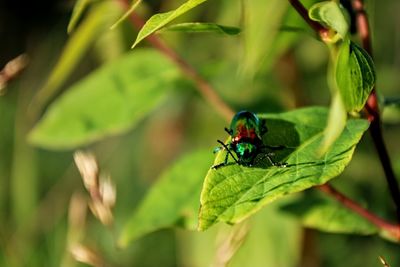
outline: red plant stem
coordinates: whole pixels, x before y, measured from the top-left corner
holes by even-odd
[[[234,114],[234,112],[219,96],[209,82],[204,79],[193,67],[182,58],[160,38],[156,35],[152,34],[145,39],[155,48],[161,52],[176,64],[187,77],[191,79],[195,83],[197,88],[202,96],[224,117],[228,121],[230,121]],[[129,17],[131,22],[137,29],[141,29],[145,23],[144,23],[143,19],[133,12]],[[130,8],[129,7],[129,1],[125,0],[119,0],[120,4],[126,9]]]
[[[396,240],[400,240],[400,225],[396,225],[388,222],[370,212],[362,207],[357,203],[352,200],[338,191],[329,184],[325,184],[317,187],[316,188],[334,198],[345,206],[361,216],[379,228],[384,230],[390,233]]]
[[[400,222],[400,192],[399,185],[393,170],[391,162],[383,137],[382,133],[381,120],[377,96],[375,88],[374,88],[369,97],[364,108],[367,112],[367,118],[371,123],[369,131],[376,149],[382,166],[384,171],[390,193],[395,205],[397,218],[398,222]],[[352,0],[352,6],[356,14],[357,29],[364,49],[373,57],[368,19],[364,7],[362,0]]]
[[[373,55],[372,51],[372,47],[370,35],[370,31],[369,27],[368,18],[364,8],[363,1],[361,0],[353,0],[352,3],[352,7],[356,15],[357,30],[361,40],[363,48],[372,56]]]
[[[314,21],[309,18],[307,9],[302,5],[299,0],[289,0],[289,1],[292,6],[304,20],[323,40],[328,36],[329,30],[322,25],[316,21]]]

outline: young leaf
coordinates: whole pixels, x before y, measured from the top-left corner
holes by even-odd
[[[175,31],[181,32],[202,33],[214,33],[232,35],[236,35],[240,33],[240,28],[229,26],[225,26],[213,23],[207,23],[194,22],[190,23],[182,23],[173,25],[166,27],[158,32]]]
[[[173,226],[178,224],[186,228],[194,230],[197,225],[197,216],[201,186],[203,178],[210,166],[212,152],[202,150],[187,155],[179,160],[161,176],[158,180],[152,187],[147,195],[138,207],[124,227],[119,239],[119,245],[124,247],[130,242],[146,234],[159,229]]]
[[[132,47],[133,48],[140,42],[145,38],[161,28],[176,18],[187,12],[197,6],[208,0],[189,0],[183,4],[175,10],[164,13],[155,14],[148,20],[140,31]]]
[[[341,96],[337,91],[332,96],[332,102],[329,111],[328,119],[327,120],[327,124],[324,131],[324,136],[319,149],[319,154],[322,155],[324,154],[340,135],[346,125],[347,115]]]
[[[336,1],[325,1],[314,4],[309,10],[309,17],[313,20],[321,22],[329,28],[337,32],[338,36],[342,39],[346,37],[348,30],[349,26],[344,15],[342,10],[339,5]]]
[[[146,50],[142,49],[128,54],[97,70],[73,86],[53,103],[35,128],[29,133],[29,142],[42,147],[54,149],[71,149],[92,142],[108,135],[120,133],[132,127],[165,98],[170,89],[174,88],[179,72],[175,65],[161,54],[153,50]]]
[[[341,45],[338,56],[336,67],[336,82],[347,111],[360,111],[364,106],[375,84],[375,75],[374,64],[371,58],[366,51],[361,48],[351,41],[346,39]]]
[[[237,223],[256,212],[268,203],[285,195],[301,191],[311,187],[325,183],[340,174],[351,159],[355,146],[368,126],[368,121],[360,119],[353,119],[348,121],[341,135],[321,158],[318,153],[324,133],[328,112],[326,108],[311,107],[280,114],[270,114],[260,116],[266,119],[269,131],[264,136],[263,143],[274,146],[283,145],[288,149],[275,152],[274,160],[288,163],[287,168],[271,166],[262,154],[255,166],[249,167],[240,166],[234,163],[217,169],[210,169],[205,179],[201,196],[201,207],[199,217],[199,230],[205,230],[217,222]],[[226,152],[221,152],[216,156],[215,164],[223,162]]]
[[[86,8],[90,3],[93,0],[77,0],[74,6],[70,21],[69,22],[67,29],[67,32],[70,33],[73,31],[78,22],[78,21],[82,15],[82,14]]]
[[[282,210],[291,213],[300,219],[304,226],[332,233],[343,233],[367,235],[378,233],[379,229],[374,225],[355,213],[345,207],[340,203],[332,199],[320,196],[316,194],[307,194],[306,196],[282,207]]]

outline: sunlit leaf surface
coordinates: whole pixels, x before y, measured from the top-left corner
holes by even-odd
[[[109,135],[120,133],[132,127],[166,97],[169,91],[175,87],[179,72],[171,62],[161,54],[153,50],[138,50],[123,56],[119,59],[101,68],[71,87],[68,91],[52,104],[42,119],[30,133],[29,138],[30,142],[41,147],[56,149],[71,149],[94,141]]]

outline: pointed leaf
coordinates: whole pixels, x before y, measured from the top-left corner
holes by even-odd
[[[61,55],[44,85],[37,94],[33,102],[34,113],[38,113],[47,102],[51,98],[58,92],[58,90],[72,72],[89,47],[98,36],[101,31],[105,29],[110,20],[113,20],[120,12],[119,8],[117,9],[114,2],[104,2],[94,7],[72,35],[70,37],[65,47],[64,47]]]
[[[118,20],[118,21],[113,24],[110,28],[110,29],[114,29],[116,27],[123,21],[133,12],[134,12],[137,7],[138,7],[141,2],[141,0],[136,0],[135,2],[134,0],[130,7]]]
[[[190,23],[182,23],[173,25],[166,27],[159,31],[160,32],[173,31],[181,32],[200,33],[214,33],[232,35],[236,35],[240,33],[240,28],[230,26],[226,26],[213,23],[207,23],[194,22]]]
[[[282,207],[283,211],[291,213],[300,219],[304,226],[332,233],[340,233],[359,234],[366,235],[378,233],[379,229],[374,225],[355,213],[345,207],[340,203],[332,199],[315,194],[307,194],[306,196]]]
[[[145,24],[138,34],[136,40],[132,46],[132,48],[134,47],[145,38],[161,28],[176,18],[189,11],[190,10],[206,1],[207,0],[189,0],[176,9],[165,13],[161,13],[153,15]]]
[[[267,121],[268,133],[264,135],[263,143],[270,145],[285,145],[287,149],[275,152],[275,161],[284,161],[288,163],[287,167],[273,167],[262,157],[254,167],[246,167],[233,164],[217,169],[210,169],[205,180],[201,196],[201,207],[199,217],[199,230],[204,230],[219,221],[230,223],[236,223],[241,221],[256,212],[268,203],[285,195],[301,191],[316,185],[323,184],[340,174],[351,159],[354,150],[362,135],[369,125],[366,120],[357,119],[349,120],[343,132],[322,158],[318,156],[318,150],[321,143],[328,114],[328,109],[315,107],[295,110],[287,113],[262,115]],[[223,162],[226,152],[222,151],[216,156],[215,164]]]
[[[76,25],[77,25],[78,21],[81,17],[84,11],[90,3],[93,0],[77,0],[74,6],[72,14],[67,28],[67,32],[70,33],[74,30]]]
[[[212,152],[202,150],[187,155],[179,160],[161,176],[157,182],[152,187],[147,195],[129,220],[125,225],[119,239],[119,244],[124,247],[130,242],[148,233],[156,230],[162,228],[170,227],[178,224],[192,230],[196,229],[197,223],[197,214],[199,206],[199,199],[203,178],[210,166]]]
[[[41,120],[29,134],[29,139],[31,143],[42,147],[54,149],[69,149],[89,143],[109,135],[123,132],[132,127],[166,97],[170,89],[174,88],[176,82],[179,76],[179,72],[175,65],[161,54],[153,50],[146,50],[142,49],[128,54],[97,70],[73,86],[63,95],[54,102]]]
[[[336,71],[336,81],[341,95],[347,111],[360,111],[364,106],[375,84],[375,75],[374,64],[371,58],[366,51],[361,48],[351,41],[347,39],[341,46],[337,60]]]

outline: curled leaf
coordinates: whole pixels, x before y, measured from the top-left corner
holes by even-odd
[[[347,39],[341,46],[338,55],[335,74],[336,74],[336,82],[343,102],[347,111],[351,112],[354,111],[358,112],[363,108],[371,92],[375,85],[375,75],[374,64],[371,58],[366,51],[351,41]]]
[[[324,1],[314,4],[309,10],[309,16],[311,19],[322,23],[330,29],[331,29],[338,35],[337,37],[333,36],[331,42],[336,42],[339,38],[343,40],[346,36],[348,31],[349,25],[339,4],[335,1]]]

